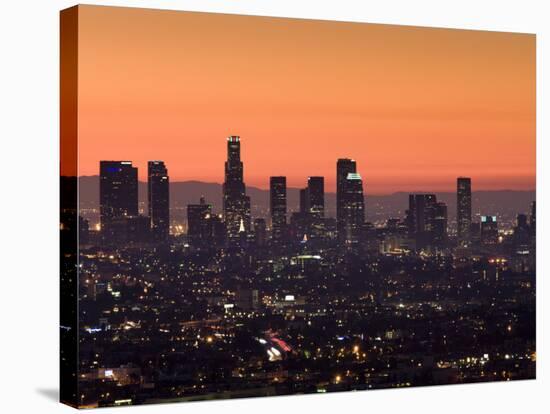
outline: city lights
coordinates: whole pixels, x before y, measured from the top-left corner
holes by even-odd
[[[101,161],[99,174],[104,181],[99,200],[100,222],[90,227],[82,217],[80,229],[83,243],[79,253],[78,274],[82,295],[79,299],[81,363],[80,381],[87,391],[81,398],[82,406],[126,405],[158,395],[168,399],[210,398],[219,395],[265,395],[276,386],[277,394],[323,392],[534,378],[536,355],[533,327],[530,322],[535,302],[535,204],[529,214],[518,214],[513,223],[499,212],[472,216],[472,178],[457,178],[456,217],[449,216],[449,196],[436,193],[415,193],[403,198],[396,215],[383,205],[369,213],[358,163],[345,157],[336,161],[336,194],[325,192],[324,176],[304,176],[305,188],[287,188],[286,176],[271,176],[261,204],[245,186],[240,147],[247,142],[234,135],[226,140],[227,159],[220,200],[199,196],[184,206],[170,207],[171,190],[167,165],[159,160],[148,162],[147,204],[137,208],[137,167],[129,161]],[[70,220],[61,227],[61,232],[71,231]]]

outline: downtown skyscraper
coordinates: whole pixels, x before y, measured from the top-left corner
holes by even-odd
[[[470,231],[472,220],[472,207],[471,184],[471,178],[465,177],[459,177],[457,180],[457,235],[459,243],[466,244],[470,241]]]
[[[341,243],[345,243],[345,192],[348,174],[357,172],[356,165],[356,161],[348,158],[343,158],[337,160],[336,183],[336,199],[337,221],[337,228],[338,238]]]
[[[287,198],[286,176],[275,176],[270,178],[270,207],[271,221],[272,237],[274,241],[279,241],[283,239],[286,230]]]
[[[365,210],[363,190],[363,183],[360,175],[356,173],[348,173],[343,186],[343,191],[340,200],[340,208],[342,216],[342,225],[339,231],[340,239],[347,245],[359,244],[362,227],[365,220]]]
[[[203,246],[212,241],[212,224],[210,219],[212,216],[212,206],[206,203],[205,199],[202,196],[199,204],[187,204],[187,219],[188,227],[187,234],[189,243],[194,246]]]
[[[481,216],[480,229],[480,237],[481,245],[486,247],[489,246],[495,246],[498,242],[498,222],[496,216]]]
[[[307,200],[307,207],[312,216],[316,218],[324,218],[325,211],[324,194],[324,177],[318,176],[313,176],[308,178],[306,194]]]
[[[446,237],[447,217],[447,209],[444,203],[438,202],[435,194],[409,194],[409,207],[407,211],[406,222],[408,228],[409,238],[415,241],[416,249],[421,249],[428,246],[439,245],[445,241]]]
[[[227,233],[229,240],[239,237],[239,233],[243,231],[250,232],[250,199],[246,194],[246,188],[243,179],[243,165],[240,155],[240,136],[231,136],[227,138],[227,160],[225,163],[225,178],[223,186],[223,212]]]
[[[435,245],[440,246],[444,245],[447,241],[448,214],[448,210],[447,205],[443,202],[437,202],[433,207],[433,215],[432,220],[431,229],[433,236],[432,240]]]
[[[117,242],[126,237],[126,222],[129,217],[134,217],[138,216],[138,183],[137,168],[132,166],[132,161],[100,161],[100,217],[102,236],[103,240],[110,242]]]
[[[152,238],[158,241],[166,240],[169,234],[169,228],[170,224],[169,219],[169,179],[167,169],[163,161],[148,161],[148,209],[150,224]]]
[[[320,176],[308,176],[307,187],[304,194],[305,198],[305,206],[306,210],[305,219],[305,234],[309,233],[309,236],[314,239],[321,239],[325,233],[325,210],[324,187],[324,177]]]

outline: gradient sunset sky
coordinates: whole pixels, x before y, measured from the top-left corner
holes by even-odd
[[[535,189],[535,35],[304,20],[89,6],[79,6],[78,128],[79,140],[79,175],[98,175],[99,160],[131,160],[139,169],[140,179],[145,180],[147,160],[165,160],[171,181],[196,180],[222,183],[227,135],[241,135],[246,185],[268,188],[270,175],[286,175],[290,187],[304,187],[308,175],[325,175],[326,191],[334,191],[337,157],[355,158],[368,195],[400,191],[455,191],[457,176],[472,176],[474,189]]]

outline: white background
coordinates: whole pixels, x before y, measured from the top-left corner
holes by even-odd
[[[76,3],[60,0],[4,0],[0,6],[0,186],[0,411],[39,413],[68,412],[73,409],[57,404],[58,370],[58,134],[59,130],[58,115],[58,11]],[[538,187],[538,269],[537,331],[538,379],[534,381],[436,387],[289,397],[282,397],[108,409],[100,412],[172,413],[177,412],[196,413],[208,410],[230,413],[259,412],[263,414],[311,411],[332,413],[342,411],[430,412],[461,413],[468,411],[483,412],[540,412],[550,406],[549,355],[542,330],[548,308],[544,303],[550,283],[543,283],[549,267],[545,257],[549,244],[548,205],[548,176],[549,148],[543,128],[548,126],[548,81],[542,77],[549,74],[550,15],[546,1],[479,1],[412,0],[371,2],[365,1],[321,1],[290,0],[110,1],[102,2],[89,0],[87,4],[101,4],[308,18],[462,28],[528,32],[537,34]]]

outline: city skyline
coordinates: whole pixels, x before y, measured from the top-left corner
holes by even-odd
[[[208,153],[217,137],[239,133],[248,144],[242,155],[248,167],[243,178],[248,185],[268,190],[270,175],[286,175],[288,187],[301,187],[301,171],[326,178],[326,191],[335,192],[332,159],[352,155],[362,167],[361,175],[370,194],[386,194],[398,191],[453,191],[455,177],[465,175],[476,181],[478,189],[535,189],[535,43],[532,35],[299,20],[185,13],[171,14],[159,11],[94,8],[83,7],[80,30],[82,50],[79,68],[79,142],[81,146],[78,175],[94,175],[96,159],[132,159],[137,166],[144,165],[150,158],[164,160],[171,168],[171,181],[223,182],[222,155]],[[207,57],[187,31],[209,30],[204,41],[211,52]],[[96,63],[109,61],[100,83],[96,79]],[[299,157],[313,145],[319,157]],[[248,55],[259,56],[255,65],[243,64]],[[250,30],[257,30],[257,39],[244,38]],[[227,42],[240,43],[230,55]],[[173,68],[184,68],[186,75],[178,75]],[[113,54],[113,48],[135,51]],[[308,54],[296,54],[297,49],[308,48]],[[400,72],[406,58],[407,76]],[[319,48],[316,38],[324,40],[324,49]],[[146,179],[145,171],[140,168],[140,181]],[[100,21],[102,29],[98,36],[96,29]],[[184,140],[185,151],[178,150]],[[122,75],[131,70],[131,78]],[[195,71],[199,64],[204,73]],[[384,39],[385,53],[379,39]],[[151,153],[151,139],[156,143]]]
[[[226,228],[225,232],[229,240],[240,240],[242,236],[257,232],[254,226],[259,219],[265,231],[268,227],[275,243],[286,238],[289,224],[306,237],[325,232],[326,220],[335,219],[335,229],[340,244],[353,245],[360,242],[363,227],[372,225],[366,218],[365,190],[355,160],[350,158],[337,158],[335,175],[338,183],[334,216],[326,212],[325,176],[306,176],[306,187],[298,188],[299,196],[299,207],[288,208],[286,176],[270,176],[268,211],[253,213],[251,206],[255,203],[247,193],[247,188],[244,178],[245,163],[241,159],[241,136],[228,136],[226,142],[225,180],[220,187],[222,195],[221,214],[217,217]],[[129,161],[100,160],[99,198],[101,225],[103,237],[120,241],[116,234],[145,231],[151,235],[142,235],[144,240],[150,237],[158,241],[167,240],[172,227],[178,228],[180,224],[174,225],[170,211],[170,179],[167,167],[162,160],[148,161],[147,199],[146,214],[139,213],[138,190],[138,168]],[[437,201],[436,194],[430,191],[413,191],[409,193],[409,204],[404,217],[393,216],[384,218],[386,226],[395,226],[400,219],[410,235],[414,235],[420,245],[426,242],[425,237],[428,232],[428,245],[435,240],[446,244],[448,231],[451,227],[448,222],[448,207],[445,202]],[[478,223],[472,222],[472,177],[458,176],[456,182],[456,234],[459,245],[468,245],[471,241],[471,233]],[[214,219],[215,205],[202,194],[199,203],[193,202],[187,204],[188,226],[192,216],[199,221],[209,221],[211,215]],[[205,225],[197,222],[191,232],[187,231],[189,238],[204,239]],[[490,217],[484,206],[477,213],[483,227],[483,217]],[[143,228],[146,222],[150,230]],[[286,220],[290,213],[290,223]],[[206,228],[215,225],[211,222]]]
[[[535,37],[520,34],[88,6],[76,6],[61,13],[61,102],[60,253],[61,293],[60,346],[61,400],[74,407],[87,408],[184,401],[369,390],[436,385],[535,379],[537,374],[536,301],[537,248],[535,170]]]
[[[337,181],[336,218],[326,215],[324,176],[308,176],[306,186],[299,191],[299,211],[288,211],[286,176],[270,176],[269,207],[269,228],[265,217],[254,216],[243,175],[240,136],[226,137],[226,154],[222,214],[216,214],[206,197],[186,206],[188,227],[184,233],[169,233],[169,167],[161,160],[148,162],[148,216],[139,213],[137,168],[129,161],[100,161],[100,197],[101,227],[91,230],[88,219],[79,215],[78,224],[82,313],[79,320],[83,346],[95,351],[93,361],[80,351],[80,383],[86,387],[80,395],[78,406],[95,407],[169,400],[212,399],[223,389],[225,398],[270,395],[269,386],[277,386],[275,395],[534,378],[536,355],[532,329],[536,248],[536,202],[532,200],[529,213],[518,212],[513,227],[503,227],[497,215],[482,214],[476,222],[472,215],[472,179],[464,176],[456,178],[456,227],[451,226],[447,204],[431,193],[410,193],[408,209],[401,216],[388,218],[382,227],[366,221],[364,192],[357,162],[346,157],[335,161]],[[166,334],[153,339],[160,363],[144,363],[127,357],[152,349],[139,343],[158,332]],[[70,211],[63,211],[61,231],[67,236],[72,227]],[[131,351],[119,352],[121,338],[131,344]],[[481,347],[471,352],[470,338]],[[150,386],[135,388],[146,377]],[[120,386],[119,398],[109,397]],[[185,355],[196,355],[198,365]],[[198,389],[195,381],[206,382]],[[323,358],[322,369],[316,360]]]

